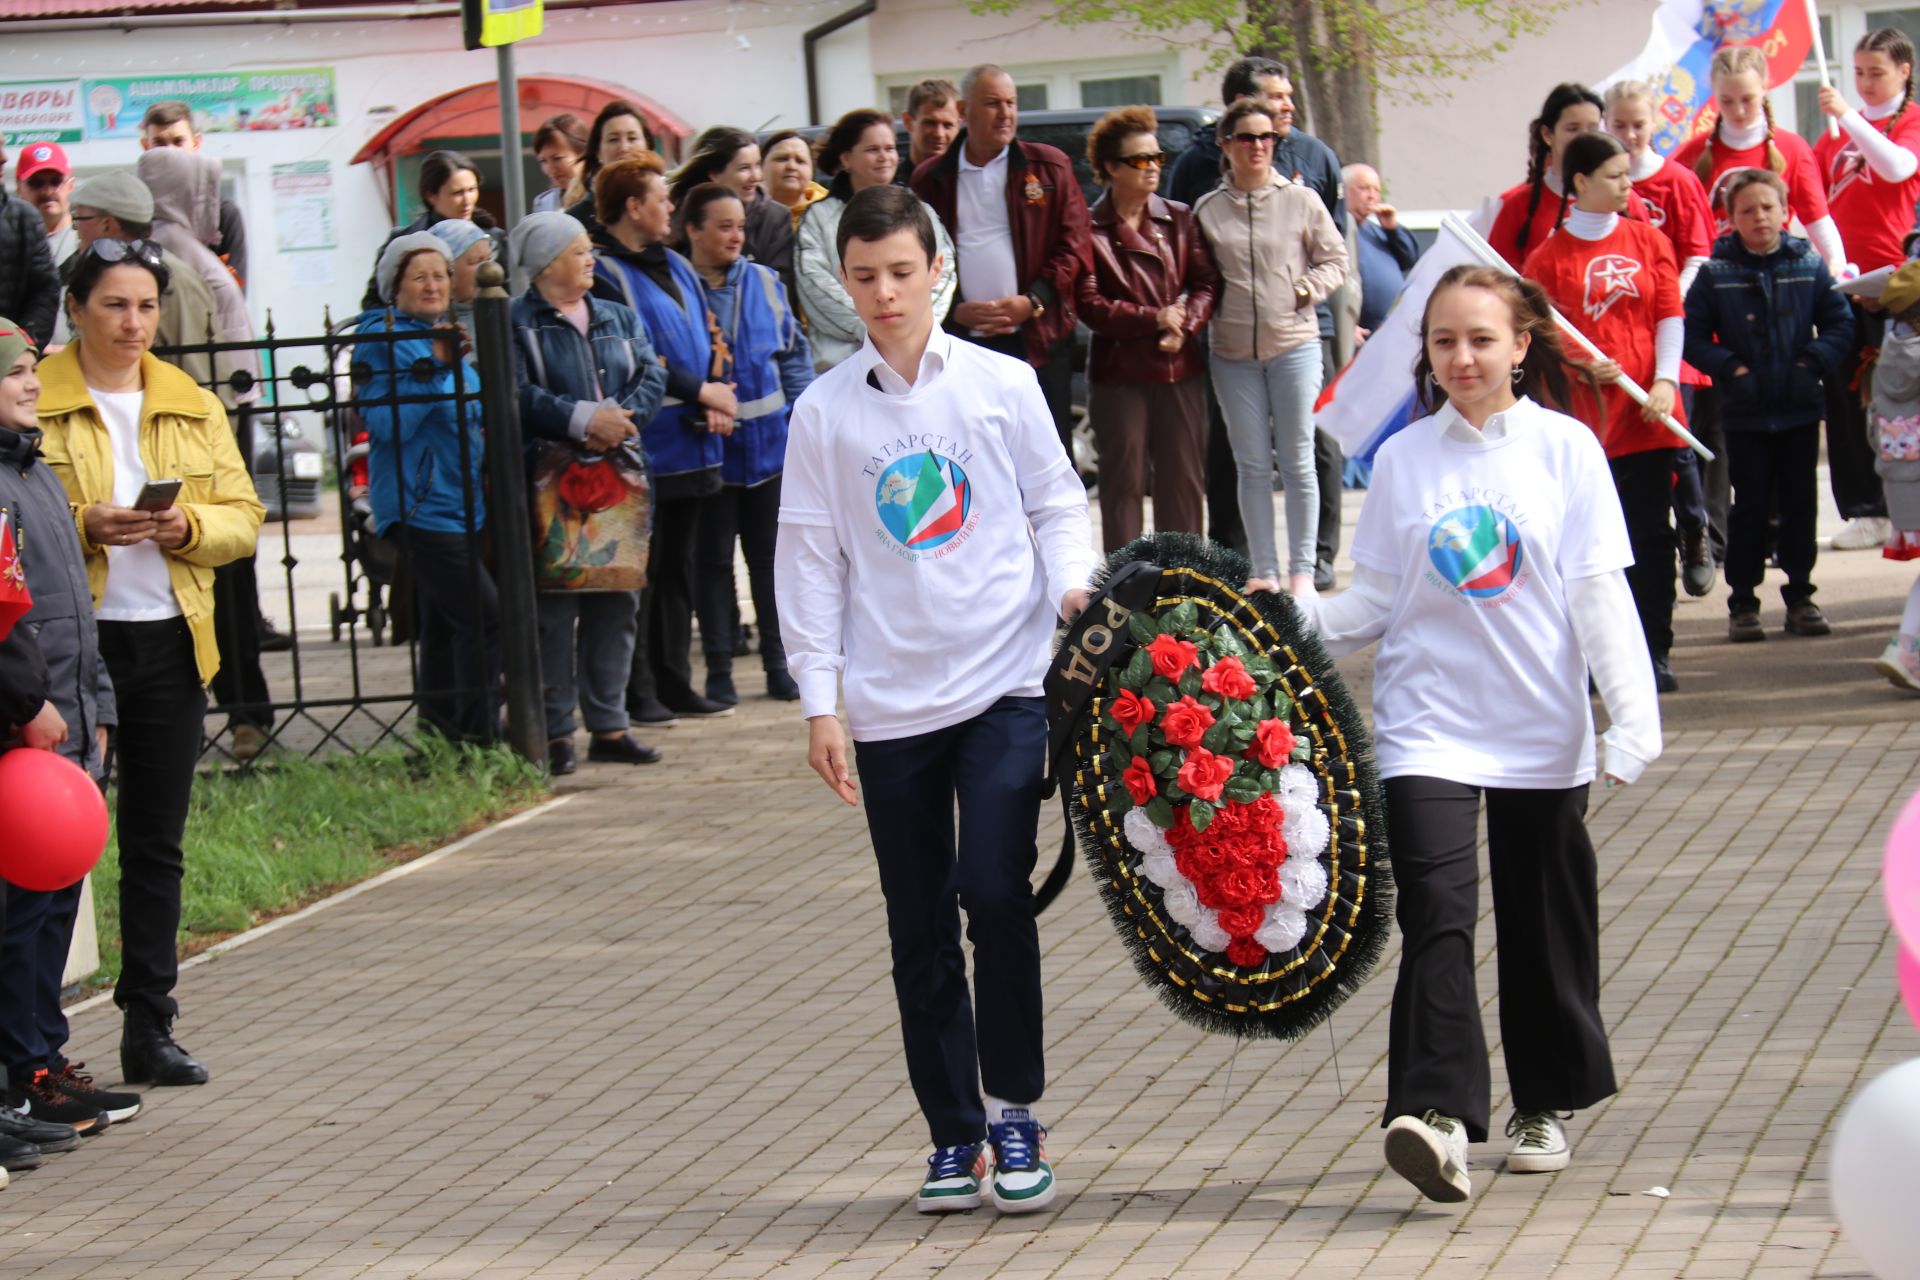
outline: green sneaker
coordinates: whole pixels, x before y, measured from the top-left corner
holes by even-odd
[[[915,1200],[915,1208],[921,1213],[938,1213],[973,1210],[982,1203],[981,1184],[989,1167],[989,1154],[982,1143],[970,1143],[937,1149],[928,1159],[929,1171]]]
[[[1056,1188],[1054,1175],[1045,1157],[1043,1141],[1047,1131],[1034,1120],[1026,1108],[1006,1108],[1001,1123],[989,1125],[989,1138],[994,1156],[992,1194],[995,1207],[1006,1214],[1038,1211],[1052,1202]]]

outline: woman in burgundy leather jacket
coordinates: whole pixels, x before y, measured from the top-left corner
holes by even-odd
[[[1089,411],[1099,452],[1099,493],[1104,544],[1111,552],[1142,533],[1142,502],[1151,473],[1155,529],[1202,533],[1204,522],[1206,352],[1197,341],[1213,311],[1218,278],[1210,252],[1187,206],[1154,195],[1166,160],[1156,136],[1157,120],[1149,107],[1133,106],[1109,112],[1091,131],[1087,150],[1094,174],[1108,190],[1090,212],[1093,270],[1078,280],[1076,300],[1080,315],[1093,332],[1089,364]]]

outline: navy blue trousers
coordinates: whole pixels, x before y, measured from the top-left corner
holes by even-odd
[[[0,936],[0,1013],[0,1064],[14,1082],[24,1084],[37,1068],[56,1066],[68,1037],[68,1024],[60,1006],[61,983],[81,898],[80,882],[65,889],[45,893],[5,884],[4,934]]]
[[[910,1081],[937,1148],[979,1141],[986,1131],[982,1091],[1009,1103],[1030,1104],[1040,1099],[1045,1081],[1039,947],[1030,877],[1037,860],[1036,833],[1044,786],[1046,723],[1041,698],[1007,697],[968,721],[914,737],[853,744],[887,912],[893,971]],[[959,910],[966,911],[966,938],[973,945],[974,987],[970,1000]]]

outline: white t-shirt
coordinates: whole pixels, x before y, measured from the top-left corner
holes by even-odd
[[[1373,688],[1376,752],[1382,777],[1424,775],[1485,787],[1563,789],[1592,781],[1595,761],[1586,664],[1568,612],[1565,582],[1622,569],[1633,562],[1624,519],[1603,450],[1590,428],[1524,398],[1501,416],[1504,430],[1470,443],[1445,431],[1453,409],[1413,423],[1382,446],[1352,544],[1355,563],[1400,578],[1377,660]]]
[[[849,729],[855,740],[886,740],[929,732],[970,719],[1004,696],[1040,696],[1061,600],[1069,589],[1086,586],[1096,563],[1085,489],[1068,461],[1030,365],[935,331],[913,386],[875,369],[883,362],[871,342],[815,381],[794,404],[783,476],[775,575],[781,632],[806,716],[833,714],[842,677]]]
[[[150,539],[130,546],[107,546],[108,577],[96,615],[101,621],[128,622],[154,621],[179,616],[182,612],[174,595],[165,556],[158,543]],[[143,397],[141,392],[111,393],[89,388],[89,393],[100,414],[111,442],[113,483],[112,503],[120,507],[131,507],[149,477],[138,447],[138,433]]]
[[[959,157],[953,237],[959,282],[959,299],[969,301],[987,301],[1019,295],[1022,291],[1011,230],[1006,191],[1010,170],[1010,146],[983,166],[972,165],[963,152]]]

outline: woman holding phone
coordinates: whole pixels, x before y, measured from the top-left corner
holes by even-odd
[[[213,569],[251,554],[264,514],[220,400],[150,352],[169,275],[157,243],[99,239],[77,256],[65,300],[74,341],[40,365],[42,451],[73,505],[105,660],[119,706],[117,811],[123,967],[113,996],[125,1015],[121,1054],[124,1079],[166,1085],[204,1084],[209,1073],[172,1039],[185,827],[194,766],[200,754],[208,684],[219,667],[213,612]]]

